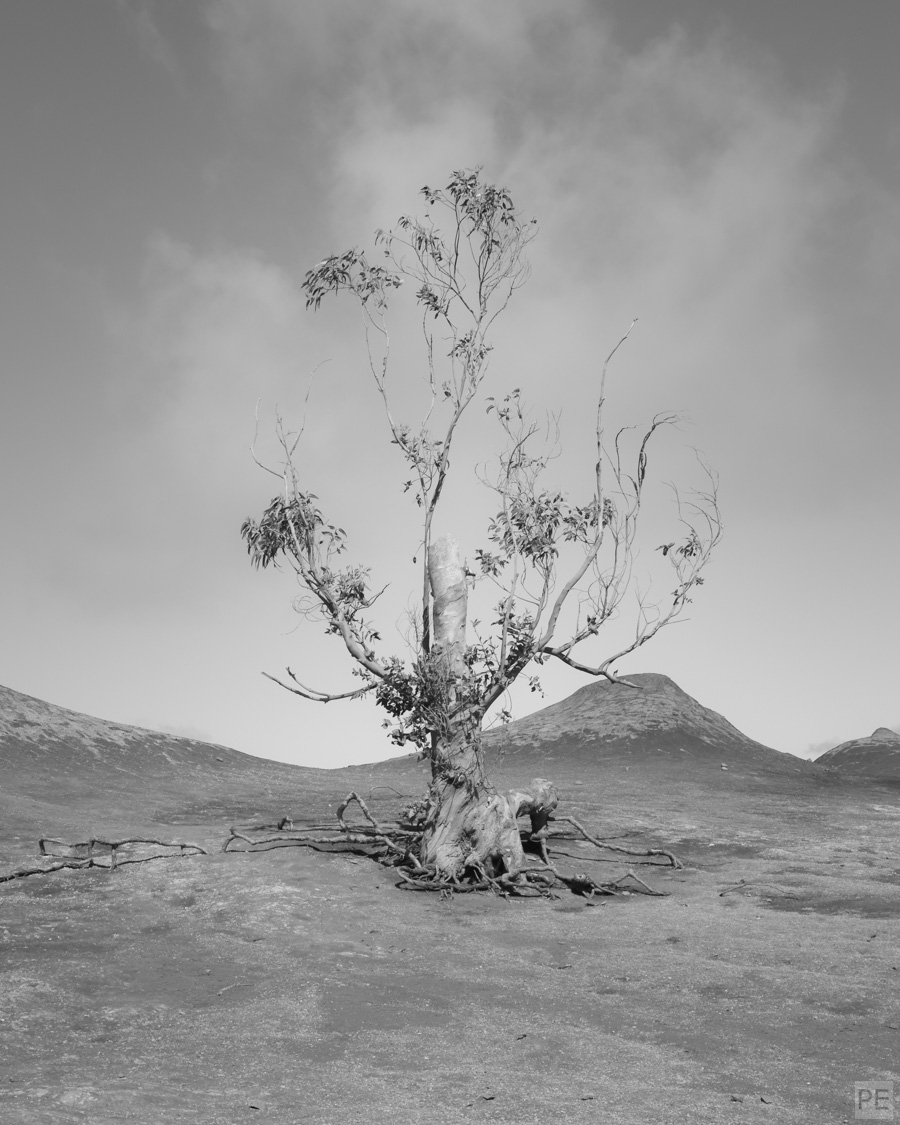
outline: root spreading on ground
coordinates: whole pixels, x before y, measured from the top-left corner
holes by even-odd
[[[284,847],[308,847],[316,850],[364,855],[395,872],[398,889],[437,893],[446,898],[455,894],[488,891],[504,897],[555,897],[555,892],[564,888],[585,898],[622,894],[666,895],[650,886],[630,868],[618,878],[604,881],[581,871],[562,870],[555,861],[557,855],[581,861],[598,862],[608,858],[599,852],[628,856],[634,864],[680,869],[682,865],[671,852],[661,849],[634,849],[612,844],[589,832],[581,823],[569,816],[542,816],[540,829],[521,829],[524,863],[517,871],[490,872],[476,861],[450,876],[420,861],[419,854],[424,829],[417,819],[414,806],[396,822],[379,824],[360,795],[351,791],[336,810],[337,827],[321,824],[296,825],[289,817],[267,824],[232,826],[222,848],[224,852],[259,852]],[[113,872],[124,865],[209,854],[201,845],[185,841],[166,841],[138,836],[115,840],[96,837],[75,844],[43,836],[38,842],[41,866],[24,867],[0,875],[0,883],[70,869],[98,868]],[[557,841],[579,846],[590,845],[595,854],[557,849]],[[363,821],[348,822],[345,815],[352,804],[358,808]]]
[[[339,851],[368,856],[397,873],[397,887],[407,890],[440,892],[444,896],[485,890],[510,897],[552,897],[561,887],[584,897],[636,893],[659,896],[667,894],[653,889],[631,869],[615,880],[601,881],[586,873],[561,870],[551,856],[551,842],[560,841],[590,844],[595,850],[630,856],[633,863],[680,869],[682,865],[671,852],[660,849],[633,849],[611,844],[588,832],[576,819],[567,816],[549,817],[538,831],[521,829],[525,864],[520,870],[491,874],[481,864],[472,864],[449,878],[418,858],[423,829],[411,818],[387,824],[376,821],[360,794],[351,791],[337,809],[338,832],[325,825],[296,826],[287,816],[277,823],[232,826],[223,851],[263,851],[281,847],[304,846],[323,851]],[[345,816],[350,805],[357,806],[364,821],[349,824]],[[601,856],[560,852],[568,858],[597,861]]]
[[[22,868],[0,875],[0,883],[35,875],[43,875],[66,869],[77,870],[96,868],[111,871],[128,864],[139,864],[162,859],[184,858],[209,853],[201,845],[184,841],[166,841],[141,837],[132,837],[116,840],[94,837],[87,841],[72,843],[42,836],[38,842],[40,856],[45,858],[41,866]]]

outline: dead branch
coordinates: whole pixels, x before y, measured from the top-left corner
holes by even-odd
[[[115,850],[124,846],[139,844],[169,848],[189,849],[198,854],[210,854],[200,844],[184,841],[165,841],[153,838],[139,837],[129,837],[118,840],[110,840],[100,837],[93,837],[86,842],[70,843],[53,838],[41,837],[38,842],[40,854],[52,856],[82,852],[89,857],[97,848]],[[68,853],[60,853],[47,845],[68,849]]]
[[[130,837],[120,840],[109,840],[97,837],[83,842],[71,843],[51,838],[41,837],[38,843],[40,855],[60,860],[38,867],[20,868],[0,876],[0,883],[30,876],[48,874],[65,869],[80,870],[90,868],[112,871],[128,864],[138,864],[163,859],[187,858],[208,853],[201,845],[183,841],[166,841],[141,837]],[[156,854],[145,856],[118,856],[118,849],[137,845],[151,846],[180,850],[176,853]],[[99,856],[109,856],[109,863],[102,862]]]

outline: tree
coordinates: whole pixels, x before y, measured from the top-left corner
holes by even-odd
[[[557,446],[544,442],[517,389],[484,398],[493,326],[530,273],[525,251],[537,232],[534,220],[523,220],[507,189],[491,185],[476,171],[454,173],[445,189],[423,188],[425,218],[402,217],[394,230],[375,232],[380,264],[358,249],[330,256],[305,275],[306,307],[315,310],[329,293],[352,298],[362,310],[371,376],[383,403],[388,434],[407,466],[403,486],[421,513],[421,599],[412,632],[412,656],[385,655],[371,612],[378,597],[365,567],[341,565],[347,534],[324,515],[296,468],[294,454],[300,437],[276,423],[284,462],[274,472],[281,488],[259,519],[246,519],[241,532],[254,565],[288,564],[303,591],[301,611],[321,621],[343,644],[363,684],[353,691],[334,694],[308,688],[288,669],[289,682],[269,677],[304,699],[322,702],[374,693],[397,745],[412,743],[431,766],[431,784],[393,855],[409,874],[436,886],[457,886],[466,879],[524,892],[559,875],[545,851],[546,824],[558,800],[551,784],[537,778],[530,789],[500,795],[486,775],[482,751],[482,724],[517,679],[528,673],[537,688],[536,668],[553,658],[588,675],[626,684],[613,667],[679,617],[690,602],[722,532],[714,475],[702,459],[708,487],[685,498],[674,492],[684,537],[658,547],[672,571],[673,590],[662,603],[639,597],[634,639],[597,663],[580,653],[618,613],[631,581],[651,444],[660,430],[676,423],[676,415],[657,414],[634,445],[630,459],[627,429],[607,442],[604,425],[607,368],[632,329],[614,347],[600,370],[596,410],[596,464],[582,504],[544,482]],[[479,400],[499,424],[501,443],[494,470],[482,468],[477,475],[494,492],[497,508],[469,570],[454,539],[431,534],[450,470],[450,454],[467,411]],[[412,281],[422,318],[430,407],[417,427],[399,422],[390,392],[391,344],[387,323],[389,304]],[[491,631],[466,639],[468,591],[482,583],[493,585],[496,593]],[[544,865],[528,863],[516,819],[530,812],[532,836],[541,845]]]

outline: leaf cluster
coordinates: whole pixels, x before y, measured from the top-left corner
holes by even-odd
[[[312,600],[300,599],[296,604],[299,610],[309,616],[325,618],[327,634],[340,634],[348,628],[369,654],[374,643],[381,635],[364,620],[363,613],[375,600],[369,589],[370,568],[352,565],[337,568],[330,560],[346,551],[346,533],[344,529],[326,521],[316,503],[317,498],[314,494],[297,490],[289,497],[275,496],[258,521],[248,517],[241,526],[241,533],[253,566],[264,569],[270,565],[278,565],[279,559],[288,561],[313,596]]]
[[[356,295],[364,306],[372,300],[377,309],[387,308],[387,295],[391,289],[399,288],[403,280],[400,275],[381,266],[370,264],[364,252],[353,248],[341,254],[329,256],[306,273],[302,286],[306,294],[306,307],[317,311],[324,296],[346,290]]]
[[[329,555],[342,553],[346,547],[346,532],[341,528],[327,522],[316,505],[317,497],[313,493],[299,491],[287,499],[277,495],[265,510],[260,520],[248,517],[240,527],[253,567],[264,569],[271,564],[277,564],[278,556],[301,554],[309,558],[322,551]]]

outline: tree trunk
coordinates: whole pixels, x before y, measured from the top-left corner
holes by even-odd
[[[485,783],[476,786],[455,784],[451,781],[434,781],[431,787],[432,812],[423,835],[421,858],[423,864],[434,867],[438,876],[445,878],[461,877],[467,868],[494,877],[502,874],[517,875],[524,865],[524,854],[515,814],[507,798],[493,790]]]
[[[421,861],[434,868],[442,878],[460,877],[467,868],[494,876],[506,873],[514,877],[524,866],[524,856],[516,819],[518,803],[496,792],[484,776],[481,752],[481,715],[466,706],[465,692],[467,671],[465,637],[467,594],[464,565],[460,562],[458,542],[447,535],[429,547],[428,564],[433,600],[432,619],[433,655],[439,682],[444,685],[443,726],[434,733],[431,753],[432,781],[430,790],[431,808],[422,841]]]

